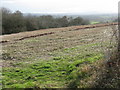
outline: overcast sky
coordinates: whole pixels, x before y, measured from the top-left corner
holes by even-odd
[[[118,1],[120,0],[1,0],[2,7],[4,7],[8,8],[13,11],[18,10],[19,10],[24,13],[117,13],[118,9]]]

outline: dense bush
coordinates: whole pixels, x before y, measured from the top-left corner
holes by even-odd
[[[87,20],[82,19],[84,18],[79,17],[72,19],[74,18],[69,18],[65,16],[57,18],[54,17],[50,15],[38,16],[29,15],[25,16],[19,11],[15,11],[14,13],[10,11],[11,10],[5,8],[1,8],[2,14],[2,34],[8,34],[21,32],[26,31],[31,31],[41,29],[52,28],[65,27],[75,25],[82,25],[89,24],[89,21]]]

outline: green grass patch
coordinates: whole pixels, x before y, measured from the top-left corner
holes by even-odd
[[[93,21],[89,24],[97,24],[101,22]]]
[[[38,87],[60,87],[64,86],[65,88],[65,85],[69,84],[69,81],[77,77],[77,68],[80,68],[81,64],[89,64],[95,62],[96,60],[100,60],[102,57],[102,55],[100,54],[92,54],[84,56],[87,58],[81,57],[81,60],[78,56],[74,57],[55,57],[51,60],[47,61],[42,61],[37,63],[31,64],[29,64],[26,68],[20,67],[16,67],[3,68],[3,87],[8,88],[21,88]],[[86,77],[84,74],[85,73],[79,72],[81,73],[80,76],[81,78]]]
[[[92,44],[87,44],[74,47],[70,48],[65,48],[64,51],[68,52],[81,49],[84,50],[87,48],[91,48],[95,46],[99,46],[98,47],[102,45],[99,43],[90,43]]]
[[[27,39],[22,42],[28,43],[32,43],[30,42],[36,43],[34,42],[39,42],[41,41],[34,38],[30,39]]]

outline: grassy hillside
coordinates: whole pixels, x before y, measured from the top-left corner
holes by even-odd
[[[97,28],[74,30],[74,28],[64,28],[60,30],[56,30],[54,34],[50,34],[45,36],[40,36],[32,38],[28,38],[23,40],[16,41],[12,41],[7,43],[3,43],[3,51],[2,55],[3,67],[2,78],[3,88],[28,88],[32,87],[49,88],[49,87],[56,88],[76,87],[89,88],[93,86],[94,86],[95,82],[94,82],[99,74],[98,70],[102,67],[102,63],[106,57],[102,57],[104,56],[107,49],[108,48],[113,48],[115,45],[114,40],[113,40],[111,45],[110,42],[112,34],[112,30],[110,26],[106,26],[104,27],[97,27]],[[50,30],[50,32],[55,30],[53,29],[54,30]]]

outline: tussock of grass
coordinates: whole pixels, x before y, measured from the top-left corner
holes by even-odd
[[[11,60],[12,58],[10,54],[11,53],[2,53],[2,59],[5,60]]]

